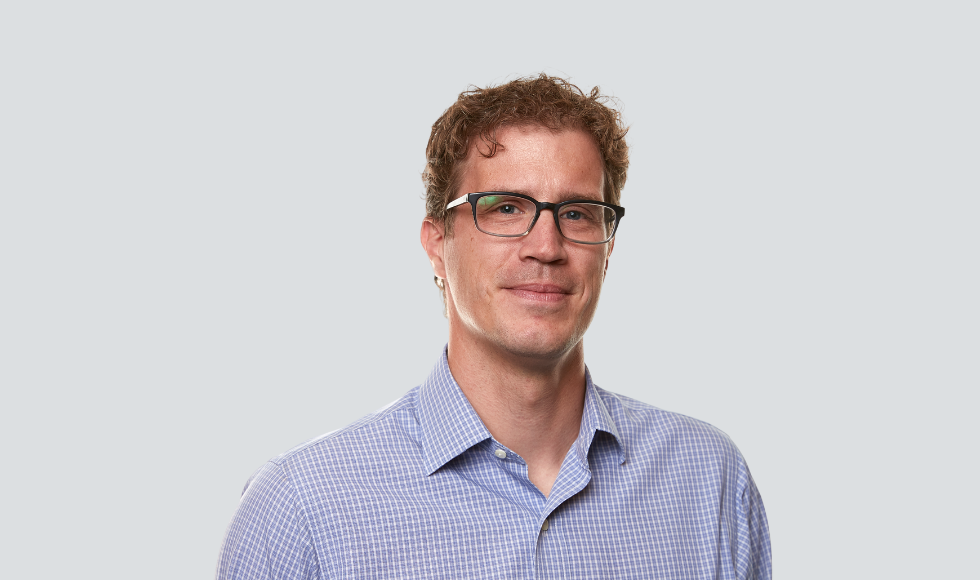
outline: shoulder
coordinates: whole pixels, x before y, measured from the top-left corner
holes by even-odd
[[[736,578],[771,578],[771,552],[765,508],[742,454],[728,435],[708,423],[685,415],[664,410],[631,398],[597,388],[601,401],[617,429],[626,451],[625,475],[638,486],[653,491],[652,495],[634,494],[634,501],[644,503],[664,519],[683,523],[698,522],[727,536]]]
[[[392,463],[387,460],[398,448],[413,445],[414,404],[417,388],[394,403],[343,428],[310,440],[268,461],[251,476],[245,486],[238,509],[227,532],[219,563],[218,578],[285,577],[316,577],[320,565],[314,546],[325,501],[348,501],[374,477],[384,477],[383,470]]]
[[[646,403],[596,387],[599,396],[624,440],[629,454],[635,459],[646,458],[662,461],[669,458],[677,463],[717,463],[740,470],[744,467],[744,459],[735,444],[726,433],[706,422],[682,414],[664,410]]]
[[[396,455],[402,458],[417,455],[419,446],[418,440],[417,397],[420,388],[416,387],[389,405],[342,428],[314,438],[291,449],[268,461],[276,469],[262,468],[253,478],[265,474],[285,478],[299,495],[312,487],[322,487],[338,480],[356,480],[374,475],[391,468],[391,457]]]

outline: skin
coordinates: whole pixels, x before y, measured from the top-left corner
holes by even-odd
[[[469,203],[452,209],[453,233],[447,238],[444,225],[428,217],[422,224],[421,241],[436,275],[445,281],[449,330],[448,354],[450,369],[467,398],[494,438],[526,460],[529,480],[546,496],[550,493],[566,453],[578,435],[584,403],[585,373],[583,338],[595,312],[613,244],[581,245],[564,239],[555,226],[551,211],[545,210],[529,234],[518,238],[493,237],[476,230]],[[527,194],[541,201],[558,202],[573,198],[603,200],[604,173],[600,152],[591,137],[582,130],[551,131],[540,127],[509,127],[498,130],[497,137],[502,146],[492,158],[483,157],[477,150],[487,151],[485,142],[471,142],[461,181],[460,194],[483,191],[508,191]]]

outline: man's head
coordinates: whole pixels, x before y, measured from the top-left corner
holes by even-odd
[[[474,207],[466,202],[447,211],[446,203],[469,193],[492,191],[514,192],[551,204],[574,199],[617,203],[626,176],[627,152],[618,113],[601,104],[597,89],[588,96],[562,80],[543,77],[515,81],[502,87],[465,92],[435,125],[429,145],[430,161],[427,167],[428,215],[422,228],[422,241],[437,277],[443,284],[452,345],[456,336],[474,344],[529,358],[552,358],[563,355],[580,342],[594,314],[613,242],[588,244],[574,243],[569,235],[583,217],[578,211],[544,209],[528,234],[511,238],[489,235],[474,222]],[[516,209],[508,205],[493,210],[511,219]],[[434,187],[437,172],[443,171],[441,192]],[[457,137],[447,140],[443,132]]]
[[[566,80],[541,74],[537,77],[520,78],[500,86],[483,89],[475,88],[461,93],[456,101],[433,125],[426,151],[427,162],[422,176],[426,191],[426,216],[442,223],[447,216],[446,204],[467,192],[460,190],[460,181],[473,140],[483,141],[487,146],[479,154],[492,157],[499,148],[497,133],[500,128],[510,126],[541,126],[552,130],[581,129],[591,136],[602,158],[605,183],[603,197],[605,201],[617,204],[627,176],[628,162],[628,147],[624,138],[628,129],[622,123],[620,113],[606,104],[610,98],[600,95],[598,86],[587,95]],[[451,235],[453,224],[451,219],[447,224],[447,233]]]

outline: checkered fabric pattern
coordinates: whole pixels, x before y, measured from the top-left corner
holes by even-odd
[[[770,538],[763,504],[741,454],[725,434],[705,423],[602,390],[589,377],[580,434],[566,456],[550,495],[546,498],[530,481],[522,458],[493,439],[453,379],[444,353],[427,380],[395,403],[340,430],[312,440],[265,464],[248,482],[222,548],[217,579],[461,578],[638,579],[771,579]]]

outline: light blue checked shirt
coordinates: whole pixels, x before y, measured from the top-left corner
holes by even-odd
[[[466,578],[572,578],[767,579],[771,577],[770,542],[763,503],[742,457],[727,435],[702,422],[601,390],[587,374],[586,398],[579,436],[568,452],[548,498],[530,482],[523,459],[493,439],[451,375],[445,352],[426,381],[391,405],[346,427],[308,442],[267,463],[249,480],[223,546],[217,570],[218,579],[289,578]]]

